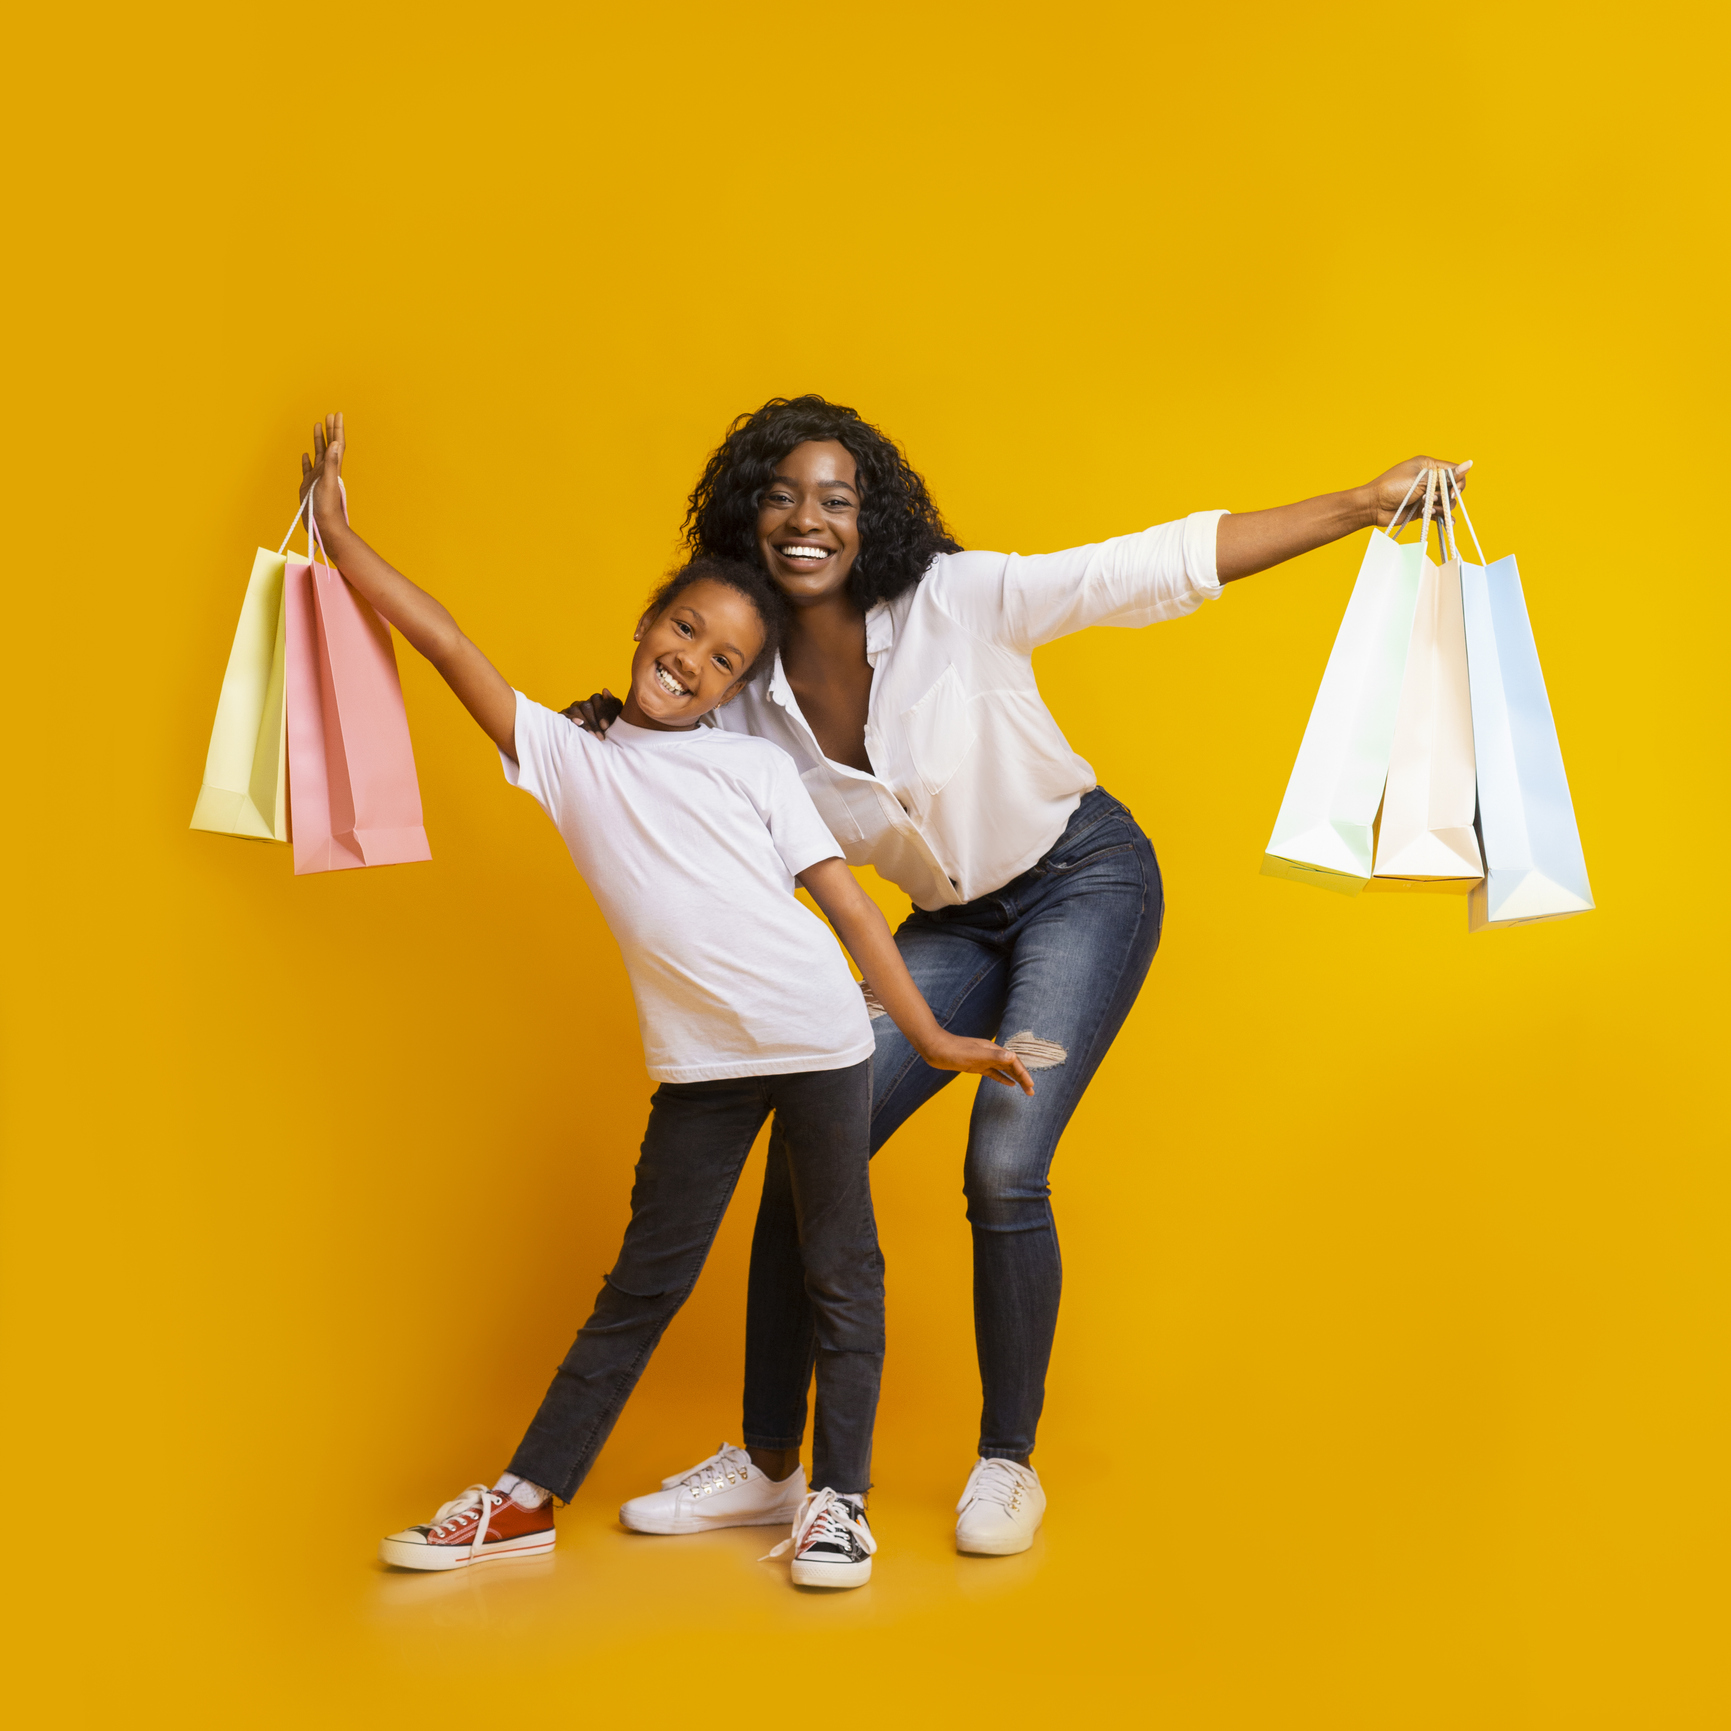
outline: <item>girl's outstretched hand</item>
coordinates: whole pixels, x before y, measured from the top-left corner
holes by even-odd
[[[940,1030],[939,1034],[920,1055],[931,1068],[942,1070],[986,1075],[1007,1086],[1019,1086],[1026,1095],[1033,1096],[1034,1085],[1021,1058],[1005,1048],[987,1040],[956,1036]]]
[[[605,687],[587,699],[574,701],[560,712],[586,730],[603,737],[622,710],[624,704]]]
[[[345,449],[344,416],[339,412],[325,416],[323,424],[315,424],[313,455],[303,453],[300,498],[304,504],[310,491],[313,495],[313,508],[320,534],[327,542],[348,526],[340,482]]]

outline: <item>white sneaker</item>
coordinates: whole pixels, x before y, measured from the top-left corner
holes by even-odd
[[[959,1552],[1002,1556],[1028,1550],[1042,1521],[1046,1499],[1036,1471],[1008,1460],[981,1458],[971,1472],[958,1505],[956,1541]]]
[[[793,1550],[791,1577],[795,1585],[828,1588],[851,1588],[865,1585],[870,1579],[876,1544],[860,1502],[827,1488],[811,1493],[800,1508],[790,1536],[759,1561],[771,1560]]]
[[[736,1526],[783,1525],[792,1520],[806,1493],[806,1477],[801,1465],[784,1481],[774,1482],[752,1465],[746,1450],[724,1443],[716,1453],[689,1470],[663,1480],[663,1490],[627,1501],[620,1509],[620,1520],[630,1530],[655,1534],[684,1534]]]

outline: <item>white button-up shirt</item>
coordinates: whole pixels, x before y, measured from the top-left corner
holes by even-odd
[[[1034,648],[1090,625],[1140,626],[1185,615],[1221,593],[1215,560],[1216,510],[1081,548],[1035,556],[970,551],[936,556],[919,584],[866,614],[866,653],[873,670],[864,743],[875,774],[825,758],[777,659],[773,671],[712,716],[720,726],[770,739],[793,757],[814,803],[851,865],[871,865],[926,910],[968,901],[1000,888],[1047,853],[1096,779],[1089,764],[1072,751],[1040,696],[1030,660]]]

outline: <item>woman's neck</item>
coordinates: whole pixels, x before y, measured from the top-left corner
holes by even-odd
[[[827,758],[869,772],[873,769],[863,741],[872,684],[872,669],[865,652],[865,615],[843,594],[792,610],[782,650],[783,668],[805,717]]]
[[[794,659],[815,663],[856,665],[865,661],[865,616],[844,592],[804,605],[790,608],[783,655],[784,662]]]

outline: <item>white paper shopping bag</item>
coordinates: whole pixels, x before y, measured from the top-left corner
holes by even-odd
[[[1432,469],[1427,487],[1426,528],[1432,514],[1433,495],[1440,491],[1444,559],[1440,566],[1424,560],[1377,837],[1375,876],[1379,879],[1422,880],[1478,880],[1483,873],[1474,822],[1477,789],[1459,558],[1453,546],[1448,483],[1438,483],[1438,471]]]
[[[258,548],[223,678],[202,784],[191,822],[192,828],[267,840],[288,841],[286,734],[284,715],[285,640],[284,585],[287,543],[302,515],[298,512],[276,553]]]
[[[1487,875],[1469,896],[1469,931],[1567,917],[1594,907],[1558,739],[1514,556],[1487,565],[1473,533],[1481,564],[1461,563],[1464,618],[1477,763],[1479,827]]]
[[[1262,873],[1356,896],[1372,875],[1374,824],[1387,775],[1424,557],[1423,543],[1402,545],[1395,541],[1405,502],[1386,532],[1374,528],[1348,606],[1339,628],[1264,858]]]

